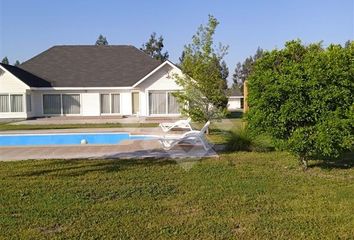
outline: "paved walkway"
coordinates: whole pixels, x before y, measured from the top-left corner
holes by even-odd
[[[39,118],[17,121],[10,124],[21,124],[35,125],[58,124],[95,124],[116,123],[120,123],[124,124],[129,123],[157,123],[174,121],[179,118],[173,118],[169,117],[167,118],[137,117],[131,116],[127,117],[115,116],[90,117],[77,116],[73,117],[68,117],[62,116],[64,117],[55,117]]]
[[[185,158],[218,157],[217,153],[212,149],[206,151],[201,146],[181,145],[177,146],[169,151],[165,151],[157,140],[127,140],[115,145],[87,145],[35,146],[11,147],[0,147],[0,161],[26,160],[35,159],[113,159],[117,158],[121,159],[148,158],[172,158],[170,159]],[[132,134],[139,134],[162,135],[161,129],[155,128],[136,128],[132,129],[128,128],[110,128],[94,129],[56,129],[50,130],[8,131],[0,132],[0,134],[22,134],[55,133],[101,132],[129,132]]]

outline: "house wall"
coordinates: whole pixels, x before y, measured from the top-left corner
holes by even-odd
[[[170,66],[166,64],[165,66],[160,69],[154,74],[137,86],[139,88],[140,92],[141,114],[143,116],[149,116],[149,91],[178,91],[183,89],[175,82],[174,75],[177,74],[181,74],[181,71]]]
[[[20,94],[24,95],[23,100],[23,112],[0,112],[0,118],[27,118],[26,105],[26,92],[29,91],[29,87],[24,83],[18,79],[13,75],[4,69],[0,67],[0,94]]]
[[[241,103],[241,101],[242,97],[237,97],[239,98],[233,97],[229,97],[228,102],[228,110],[232,111],[233,110],[241,109],[242,108]]]

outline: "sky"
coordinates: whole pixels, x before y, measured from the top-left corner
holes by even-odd
[[[193,35],[200,24],[207,24],[208,14],[215,16],[220,23],[215,34],[215,44],[219,42],[230,47],[226,59],[231,76],[237,62],[242,61],[247,57],[254,54],[258,46],[264,49],[282,48],[285,42],[294,39],[300,39],[306,44],[314,42],[323,41],[324,46],[334,43],[343,44],[348,39],[354,40],[354,0],[215,0],[182,0],[176,1],[158,0],[14,0],[0,0],[0,58],[7,56],[12,64],[17,60],[22,62],[55,45],[89,45],[94,44],[99,34],[103,34],[111,45],[127,44],[139,47],[147,41],[152,31],[164,37],[165,48],[169,53],[171,62],[177,62],[185,44],[190,43]]]

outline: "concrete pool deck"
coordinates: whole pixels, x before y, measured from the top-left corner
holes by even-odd
[[[162,148],[160,143],[156,140],[126,140],[119,144],[115,145],[71,145],[49,146],[22,146],[0,147],[0,161],[30,160],[37,159],[126,159],[163,158],[172,158],[170,159],[185,158],[218,157],[217,153],[212,149],[205,151],[203,147],[199,146],[185,145],[181,144],[167,151]],[[159,128],[111,128],[91,129],[61,129],[41,130],[1,131],[0,134],[34,134],[57,133],[66,133],[95,132],[99,133],[108,132],[128,132],[132,134],[136,134],[157,135],[162,136],[164,135]],[[175,133],[180,135],[180,132]]]

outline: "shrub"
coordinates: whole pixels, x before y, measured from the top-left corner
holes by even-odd
[[[354,75],[354,41],[344,48],[339,45],[331,45],[326,49],[322,48],[321,43],[305,46],[299,41],[286,42],[284,49],[267,52],[256,62],[253,73],[248,80],[249,94],[249,111],[247,115],[250,129],[254,131],[267,133],[280,142],[289,150],[298,156],[301,161],[307,166],[307,160],[311,157],[335,158],[345,151],[350,150],[354,144],[353,131],[354,115],[353,111]]]

